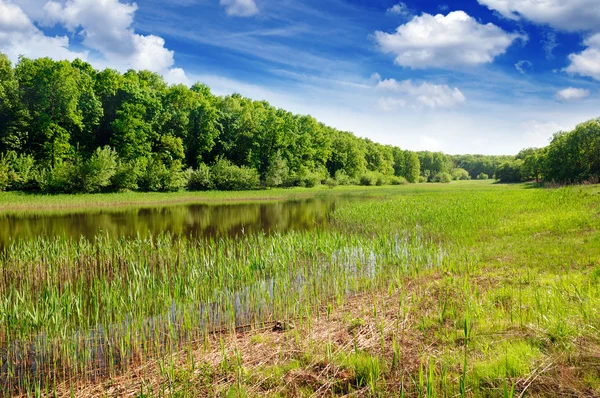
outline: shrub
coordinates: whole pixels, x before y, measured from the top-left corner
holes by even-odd
[[[331,189],[336,188],[334,187],[338,186],[338,182],[335,179],[330,177],[326,181],[326,185]]]
[[[495,172],[495,178],[501,182],[506,183],[521,182],[522,178],[521,170],[523,166],[523,161],[519,159],[512,161],[503,163]]]
[[[111,185],[111,180],[117,172],[118,158],[116,151],[107,146],[103,148],[97,148],[96,150],[87,162],[83,165],[81,174],[82,182],[82,191],[90,193],[99,192]]]
[[[428,178],[424,176],[420,176],[418,180],[419,183],[426,183],[428,182]]]
[[[365,172],[367,173],[362,174],[359,179],[360,185],[367,186],[375,186],[377,182],[377,177],[374,173],[370,172]]]
[[[138,183],[146,169],[147,163],[147,159],[143,158],[136,159],[138,160],[128,162],[120,161],[117,164],[116,171],[111,181],[112,189],[118,191],[124,191],[137,190],[139,187]]]
[[[4,169],[1,173],[5,176],[0,178],[8,178],[5,182],[0,182],[0,190],[6,189],[11,190],[25,190],[30,187],[34,169],[35,162],[33,157],[31,155],[19,154],[19,155],[14,151],[9,151],[2,158],[0,168]],[[4,188],[1,187],[4,184]]]
[[[289,175],[289,169],[285,160],[281,156],[280,152],[277,153],[270,162],[265,175],[265,185],[268,187],[278,187],[283,185]]]
[[[157,157],[153,157],[149,163],[140,181],[140,188],[145,191],[164,192],[170,192],[177,191],[185,187],[187,181],[185,172],[182,171],[182,165],[180,161],[174,161],[170,167],[168,167]]]
[[[197,170],[193,170],[189,173],[188,184],[188,189],[192,191],[202,191],[213,190],[214,186],[213,182],[211,178],[211,170],[206,164],[200,163]]]
[[[250,190],[259,188],[260,184],[260,177],[258,172],[254,169],[246,167],[239,167],[233,164],[230,161],[220,158],[211,169],[211,175],[212,181],[215,187],[220,190],[234,191],[239,190]]]
[[[380,173],[376,173],[376,183],[374,183],[378,186],[388,185],[389,180],[388,177]]]
[[[433,182],[442,183],[450,183],[453,179],[452,175],[448,173],[437,173],[433,178]]]
[[[335,179],[338,184],[342,186],[347,185],[352,185],[352,181],[351,179],[346,173],[343,169],[341,169],[336,171],[335,175]]]
[[[461,168],[457,168],[452,171],[452,176],[454,180],[470,180],[471,178],[469,172],[466,170]]]
[[[488,180],[489,178],[489,176],[488,175],[484,173],[480,173],[477,177],[478,180]]]
[[[393,176],[395,177],[391,177],[390,181],[391,185],[405,185],[409,184],[409,183],[406,178],[399,176]]]
[[[54,194],[63,193],[74,193],[81,190],[81,182],[80,167],[70,162],[61,162],[46,171],[39,174],[39,186],[42,191]]]
[[[10,168],[8,160],[7,160],[6,156],[3,155],[0,159],[0,191],[5,191],[9,184],[9,178]]]

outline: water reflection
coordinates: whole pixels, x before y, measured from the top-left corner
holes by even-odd
[[[269,233],[296,230],[310,230],[326,222],[328,214],[334,209],[340,198],[313,198],[315,199],[281,202],[211,205],[201,204],[148,208],[134,208],[67,214],[50,214],[0,215],[0,249],[9,244],[11,240],[33,239],[37,237],[66,237],[72,239],[86,238],[91,239],[100,232],[119,238],[148,237],[168,232],[176,236],[185,236],[197,238],[212,236],[237,236],[243,233],[250,234],[263,231]]]

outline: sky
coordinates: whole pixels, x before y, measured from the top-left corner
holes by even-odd
[[[378,142],[412,150],[431,150],[449,153],[516,154],[521,148],[546,146],[553,134],[600,115],[600,0],[333,0],[137,0],[0,0],[0,50],[16,63],[19,56],[86,60],[97,68],[146,69],[162,74],[170,84],[204,82],[218,95],[238,93],[299,114],[309,114],[329,125]]]

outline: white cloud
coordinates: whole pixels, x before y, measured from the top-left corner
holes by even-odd
[[[174,53],[166,48],[164,38],[152,35],[140,35],[135,32],[132,26],[137,7],[135,3],[122,3],[118,0],[69,0],[63,4],[53,1],[48,2],[44,7],[45,16],[40,23],[50,26],[59,23],[71,32],[80,34],[83,38],[83,44],[87,47],[101,53],[111,66],[121,69],[133,68],[138,69],[144,69],[159,73],[168,73],[169,69],[174,63]]]
[[[525,60],[521,60],[515,64],[515,68],[521,73],[523,74],[527,74],[527,72],[533,69],[533,64],[529,61]]]
[[[165,81],[169,84],[179,84],[190,85],[190,81],[186,75],[183,69],[179,68],[171,68],[164,76]]]
[[[399,81],[392,79],[385,79],[378,82],[375,88],[379,91],[397,94],[399,97],[385,97],[380,100],[380,104],[384,110],[391,110],[398,107],[404,107],[409,105],[418,108],[424,107],[431,108],[451,108],[464,103],[466,99],[462,92],[457,88],[451,88],[447,85],[437,85],[426,82],[419,84],[415,84],[411,80]]]
[[[570,65],[564,70],[571,74],[577,74],[583,76],[591,77],[597,80],[600,80],[600,33],[590,37],[583,42],[588,48],[578,54],[573,54],[569,55]]]
[[[413,16],[413,12],[412,11],[405,3],[401,2],[387,9],[386,13],[401,16],[408,18]]]
[[[580,100],[586,98],[590,96],[590,90],[584,89],[569,87],[570,88],[563,89],[557,92],[556,97],[559,100],[567,102],[567,101]]]
[[[220,4],[225,7],[226,14],[230,16],[243,17],[248,17],[253,16],[259,13],[259,10],[254,0],[220,0]]]
[[[503,54],[512,43],[519,38],[525,40],[526,36],[514,33],[507,33],[497,26],[490,23],[483,25],[463,11],[454,11],[445,16],[441,14],[436,15],[424,14],[397,28],[395,33],[376,32],[374,37],[377,44],[384,52],[396,55],[396,64],[417,69],[433,67],[442,68],[449,68],[490,63],[499,55]]]
[[[0,0],[0,52],[4,53],[15,63],[21,54],[30,58],[49,57],[72,60],[76,58],[87,59],[87,52],[77,52],[69,50],[69,39],[65,36],[48,37],[34,25],[32,21],[18,5],[2,0]]]
[[[537,120],[531,120],[524,122],[519,126],[524,136],[524,140],[522,143],[522,147],[543,147],[548,145],[553,135],[558,132],[566,130],[563,126],[554,121],[541,122]]]
[[[479,3],[489,8],[498,12],[505,17],[510,19],[519,20],[523,18],[527,19],[535,23],[549,25],[555,28],[568,31],[579,31],[598,30],[600,26],[600,8],[597,0],[478,0]]]

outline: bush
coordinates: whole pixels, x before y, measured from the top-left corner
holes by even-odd
[[[113,177],[111,182],[113,190],[120,191],[124,191],[137,190],[139,187],[138,183],[145,171],[147,164],[147,159],[141,158],[134,161],[128,162],[119,161],[117,165],[115,174]]]
[[[331,189],[336,188],[334,187],[338,186],[338,182],[335,179],[330,177],[326,181],[326,185]]]
[[[33,177],[34,167],[35,163],[34,158],[30,155],[21,154],[17,155],[16,151],[9,151],[3,158],[0,168],[4,169],[5,176],[8,178],[7,185],[3,189],[14,190],[26,190],[31,188],[31,181]],[[0,190],[2,190],[1,183],[0,181]]]
[[[9,178],[10,168],[8,160],[7,160],[6,156],[3,155],[0,159],[0,191],[5,191],[9,184]]]
[[[220,158],[211,169],[211,175],[212,181],[215,187],[220,190],[232,191],[243,190],[250,190],[259,188],[260,184],[260,177],[258,172],[254,169],[246,167],[239,167],[233,164],[230,161]]]
[[[480,173],[477,177],[478,180],[488,180],[489,178],[489,176],[488,175],[484,173]]]
[[[395,177],[391,177],[390,181],[391,185],[405,185],[409,184],[409,183],[406,178],[399,176],[393,176]]]
[[[513,183],[522,181],[522,175],[521,170],[523,166],[523,162],[521,159],[503,163],[495,172],[495,178],[500,181],[504,183]]]
[[[278,187],[283,185],[289,175],[289,169],[285,160],[281,156],[280,152],[277,153],[270,162],[266,172],[265,179],[265,185],[268,187]]]
[[[457,168],[452,171],[452,178],[455,180],[470,180],[471,178],[469,172],[466,170],[461,168]]]
[[[369,172],[367,172],[362,175],[361,175],[359,179],[360,185],[367,186],[375,186],[377,183],[377,177],[375,173]]]
[[[111,185],[111,181],[117,172],[118,158],[116,151],[107,146],[103,148],[97,148],[96,150],[87,162],[83,165],[81,174],[82,182],[82,191],[85,192],[92,193],[99,192]]]
[[[352,181],[351,179],[346,173],[343,169],[341,169],[336,171],[335,175],[335,179],[338,185],[344,186],[347,185],[352,185]]]
[[[200,163],[197,170],[193,170],[189,173],[188,184],[188,189],[192,191],[202,191],[213,190],[215,187],[211,178],[211,170],[206,164]]]
[[[388,177],[380,173],[376,173],[376,185],[379,186],[388,185],[389,179],[388,181]]]
[[[62,162],[47,170],[38,174],[38,180],[39,186],[42,191],[54,194],[63,193],[74,193],[80,191],[81,187],[81,182],[80,167],[70,162]]]
[[[180,161],[174,161],[170,167],[168,167],[157,157],[153,157],[146,168],[145,172],[140,181],[140,188],[145,191],[162,192],[172,192],[177,191],[185,187],[187,181],[185,172],[182,171],[182,165]]]
[[[418,180],[419,183],[427,183],[428,181],[428,177],[422,176],[420,176]]]
[[[450,183],[453,179],[452,175],[448,173],[437,173],[433,178],[433,182],[442,183]]]

